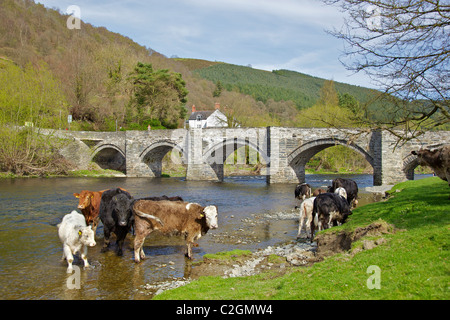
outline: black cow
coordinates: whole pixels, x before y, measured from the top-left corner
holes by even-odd
[[[184,201],[180,196],[172,197],[163,196],[161,197],[148,197],[140,199],[135,199],[125,190],[119,188],[115,189],[111,189],[103,192],[100,205],[99,214],[101,220],[104,226],[104,244],[101,252],[105,252],[109,246],[111,232],[115,233],[117,240],[116,240],[118,247],[117,255],[121,256],[123,254],[122,247],[127,234],[134,225],[134,215],[132,211],[133,204],[137,201],[142,200],[149,200],[158,201],[162,200],[177,201]],[[159,218],[155,217],[155,220],[160,222]]]
[[[126,191],[117,188],[115,189],[111,189],[103,192],[101,199],[99,213],[100,218],[104,226],[104,244],[101,252],[105,252],[109,246],[111,232],[115,233],[117,239],[116,242],[118,246],[117,255],[122,256],[122,247],[126,236],[134,222],[134,217],[132,214],[131,206],[133,199],[131,195]]]
[[[322,193],[317,196],[314,201],[311,224],[311,243],[314,237],[315,225],[314,221],[317,214],[318,220],[318,225],[319,231],[322,230],[327,229],[333,226],[343,224],[347,220],[348,216],[352,214],[349,203],[346,200],[346,199],[339,195],[334,193]]]
[[[331,193],[334,193],[337,188],[341,187],[345,189],[347,193],[347,198],[348,204],[352,207],[356,207],[357,203],[358,203],[357,199],[358,193],[358,188],[357,184],[354,180],[341,178],[336,178],[336,179],[332,181],[332,186],[327,190]]]
[[[306,183],[303,183],[296,186],[294,194],[295,194],[295,198],[296,198],[302,201],[303,200],[307,198],[310,198],[312,193],[312,190],[310,185]]]

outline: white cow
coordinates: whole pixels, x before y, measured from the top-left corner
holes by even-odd
[[[335,189],[334,193],[340,195],[342,197],[347,200],[347,194],[346,190],[343,187],[339,187]]]
[[[87,258],[87,248],[88,246],[92,247],[96,245],[94,238],[94,233],[90,226],[87,227],[84,216],[76,211],[72,211],[71,213],[64,216],[62,222],[57,225],[58,229],[58,235],[63,245],[63,253],[62,260],[66,259],[68,263],[67,273],[72,273],[73,269],[72,265],[73,259],[73,255],[80,251],[81,257],[83,259],[85,268],[89,266]]]
[[[297,237],[297,239],[301,238],[301,233],[306,221],[306,234],[308,238],[310,237],[311,229],[312,214],[315,197],[311,197],[306,199],[301,203],[300,208],[299,227]],[[318,226],[318,220],[317,215],[314,220],[316,227]]]

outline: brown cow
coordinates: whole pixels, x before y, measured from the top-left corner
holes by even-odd
[[[107,190],[97,191],[92,191],[84,190],[79,193],[73,193],[74,196],[79,199],[78,209],[80,209],[85,218],[87,226],[92,223],[92,229],[95,233],[98,226],[99,220],[99,212],[100,204],[102,193]]]
[[[416,151],[411,151],[412,154],[417,156],[418,163],[423,166],[428,166],[432,168],[436,175],[443,180],[448,181],[450,187],[450,145],[447,145],[432,151],[427,149]]]
[[[316,197],[320,194],[325,193],[328,191],[322,188],[318,188],[316,189],[315,190],[312,195],[314,197]]]
[[[179,201],[161,201],[137,200],[133,206],[133,211],[135,214],[135,227],[136,235],[134,243],[134,248],[135,262],[140,262],[145,256],[143,249],[142,249],[146,236],[155,230],[159,230],[163,235],[184,235],[187,245],[187,249],[186,256],[192,260],[192,246],[194,242],[202,236],[206,234],[209,229],[215,229],[218,227],[217,218],[217,206],[212,206],[203,207],[196,203],[191,203]],[[162,225],[153,218],[158,217],[163,223]]]

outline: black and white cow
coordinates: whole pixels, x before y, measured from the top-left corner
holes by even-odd
[[[314,201],[313,207],[312,216],[310,227],[311,231],[311,242],[313,241],[316,224],[314,221],[316,220],[319,231],[330,228],[330,227],[343,224],[347,220],[348,216],[352,214],[349,203],[347,202],[345,198],[335,193],[322,193],[317,196]]]
[[[302,184],[297,185],[295,189],[295,198],[299,199],[301,201],[307,199],[305,198],[310,198],[312,194],[312,190],[310,185],[306,183],[302,183]]]
[[[357,199],[358,193],[358,188],[357,184],[354,180],[342,178],[337,178],[332,181],[332,186],[327,191],[333,193],[338,187],[344,188],[347,194],[347,200],[350,205],[352,208],[356,207],[357,203],[358,203]]]

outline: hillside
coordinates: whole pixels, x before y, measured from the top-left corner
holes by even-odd
[[[192,59],[176,59],[202,78],[209,80],[215,83],[219,81],[226,90],[230,91],[235,90],[252,96],[257,100],[265,103],[270,99],[277,101],[293,101],[298,109],[302,109],[311,107],[316,103],[319,98],[319,93],[326,80],[324,79],[289,70],[273,70],[272,72],[256,69],[246,66],[241,66],[224,63],[210,62],[202,60]],[[349,94],[362,103],[370,101],[378,92],[372,89],[352,85],[338,82],[335,82],[336,91],[341,95],[345,93]]]
[[[246,67],[197,59],[170,59],[150,48],[140,45],[125,36],[82,22],[80,30],[67,28],[66,20],[68,16],[56,10],[47,8],[30,0],[5,0],[0,3],[0,50],[0,56],[12,61],[19,67],[24,68],[28,65],[32,66],[38,74],[42,70],[48,70],[58,83],[57,87],[65,102],[57,116],[66,118],[69,113],[73,116],[72,130],[114,130],[118,127],[139,129],[147,126],[142,123],[134,124],[129,115],[136,111],[130,110],[130,102],[132,91],[130,76],[138,62],[151,64],[154,71],[163,70],[175,73],[180,73],[188,91],[185,106],[188,115],[192,105],[196,105],[198,110],[209,110],[214,108],[215,102],[219,102],[227,115],[234,118],[243,126],[292,126],[303,125],[298,123],[299,110],[313,106],[318,100],[325,80],[296,72],[284,70],[269,72]],[[336,82],[336,91],[341,94],[347,93],[359,101],[363,101],[371,95],[371,90]],[[161,128],[157,121],[151,123],[154,128]],[[218,91],[217,84],[219,80],[224,88]],[[180,118],[177,125],[183,127],[184,119]]]

